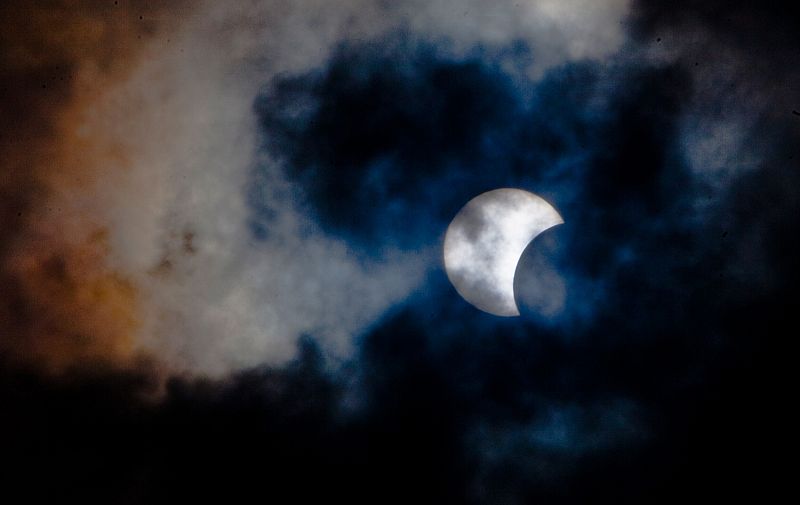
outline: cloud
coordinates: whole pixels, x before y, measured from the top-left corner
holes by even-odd
[[[410,141],[399,162],[442,169],[444,159],[466,160],[461,150],[484,141],[479,132],[462,130],[478,116],[504,118],[494,99],[511,100],[508,83],[458,55],[474,47],[496,52],[515,40],[535,37],[537,14],[556,21],[559,36],[585,42],[564,51],[542,45],[529,70],[536,73],[571,58],[604,57],[619,44],[619,31],[610,21],[624,14],[625,2],[610,2],[595,30],[590,30],[550,4],[525,5],[514,30],[503,35],[493,21],[477,30],[461,31],[444,12],[445,3],[419,4],[415,10],[379,2],[305,2],[265,1],[223,7],[211,1],[188,12],[183,21],[142,46],[143,57],[123,82],[109,87],[88,105],[79,129],[84,138],[113,145],[122,156],[104,162],[104,175],[79,198],[108,229],[108,266],[130,281],[139,293],[133,347],[162,359],[169,369],[215,376],[262,363],[281,363],[293,357],[295,340],[310,332],[320,338],[327,352],[347,357],[353,338],[373,325],[394,304],[410,294],[438,264],[438,244],[409,238],[417,231],[434,238],[447,209],[431,221],[424,213],[433,190],[400,196],[394,218],[408,218],[407,211],[419,202],[421,209],[401,226],[378,210],[353,215],[351,199],[367,206],[385,206],[381,185],[336,197],[320,212],[309,215],[303,203],[307,187],[284,175],[282,160],[260,150],[262,139],[256,121],[266,121],[266,107],[300,106],[296,99],[313,85],[315,72],[328,67],[331,55],[341,65],[374,65],[357,40],[388,40],[391,33],[418,33],[402,43],[414,44],[414,37],[431,40],[429,54],[417,53],[439,84],[420,79],[420,89],[406,89],[403,106],[411,124],[421,120],[432,100],[444,99],[436,127],[442,141],[423,137],[404,139],[402,120],[382,141],[387,146]],[[347,242],[357,236],[329,226],[336,219],[359,223],[379,234],[388,229],[408,230],[408,236],[370,251]],[[392,160],[344,146],[336,149],[345,156],[367,156],[376,171],[389,170]],[[496,90],[472,111],[456,111],[461,95]],[[341,95],[329,100],[331,121],[340,121],[344,112],[361,121]],[[394,77],[412,83],[422,68],[411,59]],[[282,92],[290,94],[271,105],[265,94],[253,109],[255,98],[266,89]],[[449,69],[435,64],[438,47],[451,56]],[[344,83],[328,80],[326,93],[347,93]],[[392,191],[415,187],[412,181],[399,176]],[[297,90],[279,83],[298,75]],[[507,10],[497,8],[497,23],[508,17]],[[280,141],[273,127],[266,141]],[[334,181],[319,177],[317,183],[331,185]],[[291,169],[299,173],[303,163],[295,163]],[[461,89],[453,78],[465,78]],[[353,129],[367,125],[354,120]],[[316,132],[326,137],[336,130]],[[358,60],[346,62],[347,53]]]
[[[79,10],[70,2],[52,2],[40,5],[12,1],[3,3],[0,14],[6,28],[0,41],[0,86],[4,89],[0,103],[0,147],[2,151],[0,192],[0,353],[5,360],[57,374],[78,364],[113,363],[121,367],[131,366],[139,359],[133,337],[136,327],[138,292],[127,275],[109,268],[108,222],[98,215],[99,208],[91,197],[93,183],[102,177],[104,165],[119,159],[119,151],[101,139],[88,139],[79,131],[87,109],[104,90],[125,80],[140,54],[139,44],[169,25],[173,4],[153,6],[135,0],[116,7],[109,2],[88,2]]]
[[[743,3],[735,2],[735,24],[693,11],[689,28],[658,4],[636,2],[630,25],[618,24],[626,4],[581,3],[584,12],[549,2],[468,10],[476,18],[462,25],[442,3],[276,2],[225,5],[215,2],[187,13],[182,26],[144,41],[140,60],[78,105],[70,146],[104,145],[86,171],[60,173],[41,200],[34,180],[5,193],[28,210],[66,202],[104,232],[91,235],[82,219],[40,219],[0,230],[16,240],[22,230],[45,231],[70,245],[69,261],[58,261],[60,249],[30,233],[15,258],[14,286],[37,286],[28,299],[55,300],[32,313],[8,304],[1,315],[77,326],[94,336],[86,354],[55,353],[84,366],[55,380],[0,367],[0,421],[13,471],[2,475],[4,490],[38,500],[108,501],[108,495],[135,502],[260,496],[278,501],[341,498],[352,502],[577,503],[673,503],[689,495],[710,501],[731,497],[764,502],[784,473],[772,449],[785,445],[788,417],[799,273],[798,120],[784,107],[794,99],[781,85],[763,86],[768,79],[797,79],[779,42],[791,39],[781,15],[749,20]],[[449,220],[471,196],[503,185],[530,189],[552,201],[566,221],[529,245],[518,281],[549,285],[516,287],[532,306],[551,310],[506,320],[476,311],[455,293],[439,263],[441,235]],[[126,371],[91,360],[114,353],[104,331],[125,335],[123,362],[132,348],[155,354],[173,377],[159,383],[148,366]],[[721,52],[720,61],[706,67],[694,53],[697,39]],[[529,11],[554,22],[553,53]],[[76,174],[89,180],[77,188],[64,183]],[[763,46],[753,34],[774,25]],[[634,30],[633,39],[615,38],[626,25]],[[560,36],[577,40],[571,50]]]

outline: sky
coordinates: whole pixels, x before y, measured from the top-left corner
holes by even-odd
[[[205,0],[6,0],[0,4],[0,425],[5,472],[0,475],[2,503],[150,503],[168,501],[401,503],[516,504],[772,501],[788,487],[795,439],[790,397],[800,269],[800,18],[787,3],[706,0],[246,0],[234,3]],[[448,225],[468,200],[496,188],[521,188],[547,200],[565,221],[539,235],[524,251],[513,282],[521,316],[509,318],[483,313],[459,296],[445,273],[442,248]]]

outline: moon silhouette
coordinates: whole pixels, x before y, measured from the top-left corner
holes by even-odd
[[[494,315],[508,317],[520,315],[514,294],[514,278],[518,263],[528,244],[542,232],[563,222],[562,216],[546,201],[533,193],[519,189],[503,188],[483,193],[469,201],[458,213],[448,227],[444,242],[444,262],[447,275],[456,290],[465,300],[481,310]]]

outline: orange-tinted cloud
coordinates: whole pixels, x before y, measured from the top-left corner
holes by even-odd
[[[85,202],[91,199],[91,186],[108,166],[124,166],[125,153],[112,140],[81,137],[80,130],[81,119],[96,96],[125,77],[135,64],[146,41],[179,20],[177,4],[151,1],[7,1],[0,4],[0,19],[4,28],[0,34],[0,277],[0,358],[54,372],[95,363],[126,366],[138,359],[132,336],[137,326],[137,290],[131,282],[108,266],[105,223]]]

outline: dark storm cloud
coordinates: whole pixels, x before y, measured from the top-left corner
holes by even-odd
[[[794,143],[798,126],[766,109],[747,149],[758,161],[751,173],[735,171],[725,187],[713,190],[685,154],[693,141],[684,135],[684,118],[698,111],[698,100],[710,92],[686,58],[665,61],[621,57],[610,65],[566,64],[533,83],[511,79],[478,53],[464,61],[437,57],[428,46],[396,45],[387,54],[368,44],[343,48],[323,70],[274,82],[257,103],[268,150],[284,162],[288,175],[308,189],[309,201],[331,233],[356,238],[361,248],[399,241],[410,247],[434,242],[458,207],[480,191],[515,185],[549,196],[567,223],[546,233],[556,244],[548,254],[566,283],[566,309],[552,325],[531,314],[521,322],[498,321],[472,309],[455,295],[440,271],[398,315],[389,318],[363,341],[364,383],[378,388],[369,407],[411,417],[408,422],[453,422],[445,431],[458,434],[471,464],[471,497],[486,502],[527,502],[536,498],[563,500],[598,499],[605,502],[660,502],[700,484],[705,494],[728,473],[761,482],[765,475],[749,465],[749,459],[765,455],[747,440],[729,438],[755,419],[772,392],[757,393],[773,379],[744,372],[752,367],[766,366],[788,303],[796,305],[789,279],[796,279],[797,241],[787,235],[797,223],[797,172],[786,148]],[[436,113],[454,99],[463,109],[451,137],[440,132],[451,125]],[[286,112],[296,102],[308,104],[301,121]],[[423,108],[407,103],[406,89],[423,98]],[[737,390],[748,405],[741,413],[731,401]],[[681,462],[688,454],[704,462],[685,466]],[[705,464],[715,465],[702,483],[700,475]],[[672,475],[682,480],[672,488],[667,483]],[[640,37],[652,28],[642,21]]]
[[[301,76],[278,79],[259,99],[256,106],[269,150],[284,162],[288,175],[305,186],[319,218],[328,228],[361,238],[418,243],[420,234],[429,239],[433,231],[430,222],[441,223],[468,195],[458,174],[461,169],[480,176],[486,165],[503,164],[499,151],[516,119],[520,108],[508,78],[477,60],[449,61],[437,58],[434,46],[419,46],[398,36],[393,40],[341,47],[324,70]],[[438,191],[443,184],[449,184],[453,192]]]
[[[737,49],[742,56],[777,50],[781,53],[791,53],[800,41],[800,35],[795,28],[798,20],[798,10],[789,2],[764,2],[756,6],[748,0],[709,0],[705,1],[691,0],[666,1],[662,0],[640,0],[634,4],[632,15],[634,35],[647,36],[656,33],[661,29],[688,28],[696,27],[707,34],[718,35]],[[775,59],[769,63],[778,64],[773,70],[780,70],[781,59]]]
[[[255,370],[232,378],[229,382],[192,382],[176,379],[167,384],[164,400],[153,400],[156,386],[149,375],[108,370],[88,371],[53,384],[33,375],[5,373],[0,377],[0,398],[4,413],[0,422],[5,440],[4,456],[13,469],[0,477],[7,503],[105,503],[109,502],[146,503],[208,499],[241,501],[255,492],[279,499],[314,497],[325,492],[324,483],[308,486],[303,477],[320,476],[334,470],[333,462],[341,450],[334,435],[338,435],[333,416],[337,392],[320,371],[315,349],[310,343],[300,350],[300,358],[281,371]]]
[[[109,497],[127,504],[210,499],[237,503],[263,497],[278,503],[308,503],[335,498],[352,503],[404,503],[424,495],[426,501],[464,501],[465,464],[459,462],[459,432],[454,410],[436,402],[446,393],[437,371],[425,366],[426,358],[415,362],[413,340],[398,351],[396,377],[384,374],[366,393],[372,407],[356,416],[341,415],[342,380],[328,376],[315,343],[305,338],[301,343],[297,359],[279,370],[264,368],[241,373],[222,381],[170,380],[163,399],[156,402],[149,398],[155,386],[143,375],[98,370],[54,384],[35,376],[7,373],[0,376],[0,397],[5,413],[0,422],[5,437],[4,458],[13,464],[11,471],[0,475],[4,496],[16,503],[108,503]],[[399,390],[395,378],[424,387],[421,391]],[[415,369],[402,370],[400,365],[419,364]]]

